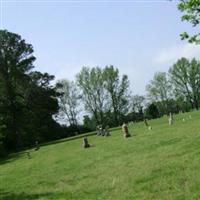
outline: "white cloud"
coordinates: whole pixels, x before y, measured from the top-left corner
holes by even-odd
[[[186,57],[186,58],[190,59],[194,57],[199,58],[200,56],[200,45],[196,45],[187,43],[185,44],[179,45],[172,47],[171,47],[161,50],[161,52],[159,52],[154,61],[158,64],[171,64],[175,63],[178,59],[182,57]]]

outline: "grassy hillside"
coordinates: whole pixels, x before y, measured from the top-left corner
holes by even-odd
[[[133,137],[125,139],[121,136],[121,131],[113,131],[111,137],[92,136],[88,137],[89,141],[93,146],[88,149],[82,149],[82,139],[78,139],[44,146],[38,151],[31,150],[32,159],[28,159],[26,153],[22,152],[12,156],[7,160],[0,162],[0,200],[28,200],[30,199],[43,200],[127,200],[140,199],[153,200],[157,199],[168,200],[185,200],[200,199],[200,112],[192,112],[192,119],[188,118],[188,113],[175,116],[175,122],[173,126],[169,126],[166,117],[156,120],[149,121],[153,128],[150,132],[145,128],[144,123],[139,123],[128,126]],[[183,116],[187,121],[182,121]]]

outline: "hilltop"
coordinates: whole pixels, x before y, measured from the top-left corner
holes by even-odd
[[[0,168],[1,183],[0,188],[2,200],[27,200],[31,199],[42,200],[48,200],[52,199],[59,200],[93,200],[97,199],[108,200],[159,199],[166,200],[173,199],[181,200],[200,199],[200,175],[199,171],[200,157],[200,111],[175,115],[175,124],[169,127],[166,115],[162,118],[150,121],[153,130],[148,130],[145,126],[143,122],[130,124],[129,129],[133,137],[124,139],[120,130],[113,130],[110,137],[92,136],[88,137],[89,142],[93,147],[86,149],[82,149],[82,138],[74,140],[61,142],[53,144],[42,146],[39,151],[30,150],[32,159],[27,158],[26,152],[22,152],[13,155],[7,160],[1,161]],[[188,119],[190,114],[193,119]]]

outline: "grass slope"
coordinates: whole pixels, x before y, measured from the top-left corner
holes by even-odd
[[[139,123],[128,126],[133,137],[125,139],[121,136],[121,131],[113,131],[111,137],[106,138],[99,136],[93,136],[89,137],[89,142],[94,146],[86,150],[82,148],[82,139],[78,139],[50,145],[44,146],[38,151],[31,151],[32,159],[28,159],[24,152],[14,155],[9,159],[0,163],[0,186],[1,200],[59,200],[126,200],[141,199],[184,200],[196,200],[200,198],[200,112],[192,112],[192,119],[188,118],[188,113],[175,116],[175,125],[169,126],[167,122],[167,117],[150,121],[153,129],[150,131],[145,128],[144,123]],[[182,121],[183,116],[187,121]]]

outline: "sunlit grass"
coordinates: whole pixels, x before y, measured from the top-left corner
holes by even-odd
[[[128,125],[132,136],[131,138],[124,139],[120,130],[113,131],[110,137],[92,136],[88,137],[89,142],[93,147],[86,149],[82,149],[82,138],[41,147],[39,151],[30,150],[32,158],[28,159],[26,153],[22,152],[16,155],[12,155],[10,159],[2,161],[0,167],[0,191],[2,200],[25,200],[34,199],[47,200],[51,199],[60,200],[94,200],[98,199],[107,200],[160,199],[165,200],[169,200],[173,199],[182,200],[200,199],[200,131],[200,112],[194,112],[177,115],[175,117],[175,124],[169,127],[167,117],[148,122],[154,128],[150,131],[146,128],[143,122]],[[189,114],[193,116],[189,120]],[[185,123],[181,120],[185,118]]]

